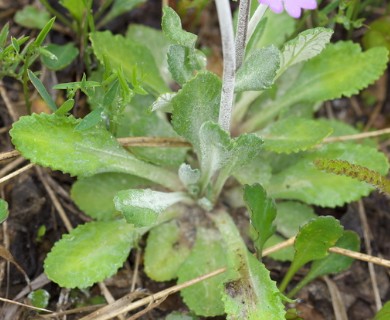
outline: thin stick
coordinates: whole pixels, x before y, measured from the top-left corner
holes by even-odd
[[[40,318],[45,318],[43,319],[50,318],[57,318],[64,315],[68,315],[77,313],[88,312],[95,310],[105,305],[101,304],[98,304],[100,305],[94,305],[86,306],[68,310],[57,312],[53,312],[52,314],[44,315],[40,315]]]
[[[111,293],[103,282],[99,282],[98,285],[100,289],[101,292],[106,300],[109,304],[113,304],[115,301],[115,300]],[[117,315],[118,319],[123,320],[125,320],[125,317],[122,315]]]
[[[0,297],[0,301],[1,301],[12,304],[20,306],[31,309],[39,311],[42,311],[52,313],[53,311],[47,309],[35,307],[30,305],[25,304],[15,301]]]
[[[18,119],[18,116],[15,111],[12,104],[11,100],[10,100],[6,91],[4,87],[4,84],[1,80],[0,82],[0,94],[4,102],[8,112],[12,120],[15,121]]]
[[[53,204],[60,216],[60,217],[64,224],[68,232],[72,231],[74,229],[73,228],[63,208],[56,195],[49,184],[48,183],[43,173],[41,168],[37,167],[36,170],[44,187],[50,198]]]
[[[368,138],[375,137],[386,134],[390,134],[390,128],[385,128],[385,129],[369,132],[365,132],[357,134],[341,136],[337,137],[330,137],[323,140],[323,143],[327,143],[343,141],[355,140],[359,140]]]
[[[123,146],[140,147],[189,147],[192,145],[187,141],[181,138],[167,137],[127,137],[123,138],[117,138],[118,142]]]
[[[366,249],[368,255],[372,255],[371,240],[372,237],[368,223],[366,214],[365,209],[361,200],[358,200],[358,209],[359,215],[363,229],[363,233],[364,241]],[[378,312],[382,308],[382,304],[380,294],[378,289],[378,285],[375,271],[373,263],[369,261],[368,266],[369,272],[375,300],[376,307]]]
[[[294,244],[295,240],[295,237],[292,237],[280,243],[263,250],[262,255],[263,257],[268,255],[285,248],[290,246]]]
[[[27,160],[21,157],[19,158],[18,158],[9,163],[0,170],[0,177],[2,177],[6,175],[10,172],[12,171],[24,162]]]
[[[219,112],[219,116],[218,123],[225,131],[229,132],[232,113],[234,95],[235,73],[235,60],[236,62],[232,16],[230,8],[230,4],[228,0],[216,0],[216,4],[220,29],[222,42],[223,62],[223,71],[222,88]]]
[[[136,251],[135,265],[133,271],[132,281],[131,283],[130,292],[134,292],[138,276],[139,267],[141,258],[141,251],[142,250],[138,249]]]
[[[346,256],[359,260],[372,263],[389,268],[390,268],[390,260],[383,259],[378,257],[376,257],[358,252],[352,251],[350,250],[337,247],[332,247],[327,251],[334,253],[340,254]]]
[[[145,305],[148,305],[188,287],[212,277],[216,276],[226,271],[226,268],[222,268],[178,285],[173,286],[157,293],[129,304],[128,301],[129,298],[133,293],[127,295],[118,300],[113,304],[104,307],[80,319],[81,320],[106,320],[116,316],[123,313],[136,309]]]
[[[7,181],[24,172],[28,170],[34,166],[34,164],[32,163],[29,164],[15,171],[10,174],[7,175],[2,178],[0,178],[0,184],[1,184]]]
[[[327,251],[334,253],[340,254],[346,256],[359,260],[373,263],[385,267],[390,268],[390,260],[388,260],[377,257],[346,249],[337,247],[332,247]],[[296,237],[292,237],[274,246],[268,248],[264,250],[262,256],[266,256],[272,253],[280,250],[289,246],[293,245]]]
[[[14,158],[20,155],[20,154],[17,150],[13,150],[11,151],[0,153],[0,161],[3,160]]]

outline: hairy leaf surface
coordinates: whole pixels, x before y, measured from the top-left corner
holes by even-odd
[[[116,273],[118,269],[122,266],[138,236],[133,226],[126,223],[122,220],[118,221],[102,222],[92,222],[80,225],[69,233],[62,236],[61,240],[56,243],[45,260],[44,265],[45,272],[49,279],[63,287],[70,288],[86,288]]]
[[[148,179],[171,188],[175,188],[181,184],[176,175],[166,170],[141,161],[136,158],[123,149],[109,132],[102,128],[96,127],[80,131],[75,129],[80,120],[73,117],[65,117],[52,114],[42,114],[21,117],[18,122],[14,123],[10,134],[15,147],[26,158],[35,163],[78,176],[87,176],[104,172],[124,172]]]

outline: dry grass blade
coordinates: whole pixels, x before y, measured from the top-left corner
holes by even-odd
[[[25,304],[11,300],[4,298],[0,297],[0,301],[1,301],[12,304],[20,306],[31,309],[39,311],[42,311],[52,313],[53,311],[47,309],[35,307],[30,305]]]
[[[20,154],[17,150],[13,150],[11,151],[0,153],[0,161],[8,159],[14,158],[20,155]]]
[[[0,256],[2,257],[11,263],[14,264],[17,269],[22,273],[24,277],[26,282],[27,282],[28,286],[30,286],[30,280],[27,274],[23,269],[16,261],[8,249],[3,246],[0,245]]]
[[[7,175],[2,178],[0,178],[0,184],[1,184],[9,180],[26,171],[33,167],[35,165],[32,163],[29,164],[15,171],[10,174]]]
[[[357,134],[349,135],[334,137],[325,138],[322,142],[323,143],[328,143],[344,141],[357,140],[361,140],[363,139],[375,137],[386,134],[390,134],[390,128],[385,128],[385,129],[369,132],[365,132]]]
[[[185,140],[181,138],[167,137],[127,137],[123,138],[117,138],[118,142],[123,146],[140,147],[189,147],[192,145]]]
[[[178,285],[173,286],[169,288],[152,295],[129,304],[129,299],[132,293],[125,296],[115,302],[100,309],[80,319],[81,320],[107,320],[112,318],[116,316],[136,309],[145,305],[148,305],[179,291],[185,288],[220,274],[226,271],[226,268],[221,268],[205,275],[199,277],[183,283]]]
[[[325,280],[325,281],[331,296],[332,305],[334,310],[336,320],[348,320],[348,318],[345,305],[343,302],[340,291],[338,289],[337,285],[331,280],[326,276],[322,278]]]

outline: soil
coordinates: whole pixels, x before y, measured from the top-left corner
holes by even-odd
[[[66,230],[42,181],[52,188],[73,226],[89,220],[70,199],[69,191],[74,179],[59,172],[35,167],[0,185],[0,197],[8,201],[10,208],[10,217],[1,225],[0,244],[10,252],[20,268],[16,268],[7,254],[0,250],[0,272],[0,297],[14,299],[26,286],[25,275],[18,270],[22,268],[29,279],[38,279],[35,288],[42,287],[50,293],[49,310],[67,310],[80,306],[102,302],[100,288],[96,285],[87,291],[62,289],[42,277],[44,259],[50,249]],[[375,283],[370,275],[367,263],[355,261],[348,271],[329,278],[316,280],[300,292],[298,303],[292,306],[300,310],[302,319],[317,320],[346,319],[339,316],[345,311],[347,319],[360,320],[372,319],[377,309],[373,287],[379,293],[382,304],[390,299],[389,271],[382,267],[374,266]],[[345,228],[356,231],[362,238],[361,253],[372,249],[372,255],[390,259],[390,202],[388,196],[375,191],[368,197],[363,199],[361,205],[354,203],[335,209],[315,208],[319,215],[332,215],[340,219]],[[368,106],[360,96],[326,103],[319,115],[337,118],[361,128],[382,129],[390,126],[390,100],[388,71],[369,91],[379,102],[373,106]],[[208,5],[201,14],[199,23],[193,23],[194,12],[188,12],[184,19],[184,26],[199,33],[201,45],[211,48],[209,64],[213,72],[221,74],[221,53],[218,26],[214,5]],[[139,251],[131,254],[124,267],[116,275],[104,282],[114,297],[119,298],[129,292],[137,259],[141,258],[136,285],[145,294],[157,292],[174,284],[153,282],[147,278],[142,269],[142,242]],[[22,89],[19,83],[6,77],[1,84],[4,93],[0,99],[0,152],[5,152],[13,149],[8,132],[14,120],[4,101],[5,96],[18,116],[25,113]],[[160,1],[151,0],[106,26],[115,33],[125,33],[128,23],[142,23],[158,28],[161,20]],[[12,23],[13,16],[17,10],[34,1],[22,0],[14,1],[0,0],[0,28],[8,21],[11,27],[11,34],[16,37],[32,32]],[[167,298],[163,303],[139,318],[141,319],[158,319],[174,310],[187,310],[179,295],[175,294]],[[4,302],[0,311],[0,319],[32,319],[38,317],[35,312]],[[26,165],[26,160],[18,158],[0,161],[0,177]],[[289,266],[269,259],[264,260],[274,280],[280,280]],[[74,81],[79,74],[75,64],[66,70],[57,74],[59,82]],[[70,35],[58,30],[50,36],[60,43],[69,39]],[[380,139],[380,148],[385,154],[389,154],[390,140]],[[245,226],[243,209],[239,209],[235,217],[238,224]],[[337,26],[335,40],[345,39],[347,32]],[[358,42],[365,29],[353,32],[351,38]],[[337,309],[330,293],[339,295],[341,308]],[[359,211],[363,206],[368,224],[362,223]],[[33,110],[45,109],[37,100],[33,100]],[[368,242],[372,248],[367,248],[363,239],[366,232],[369,236]],[[70,315],[65,319],[78,319],[81,315]],[[304,273],[304,269],[295,277],[296,282]],[[43,236],[38,236],[43,227],[47,230]],[[377,15],[373,14],[367,19],[376,19]],[[85,110],[81,109],[80,114],[87,112],[86,105]]]

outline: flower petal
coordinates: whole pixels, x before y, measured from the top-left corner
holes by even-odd
[[[284,5],[287,12],[291,17],[295,18],[299,18],[301,14],[301,8],[299,4],[296,2],[300,2],[299,1],[293,0],[284,0]]]
[[[283,1],[281,0],[259,0],[259,3],[261,3],[265,5],[268,5],[273,12],[277,13],[281,13],[283,10]]]

